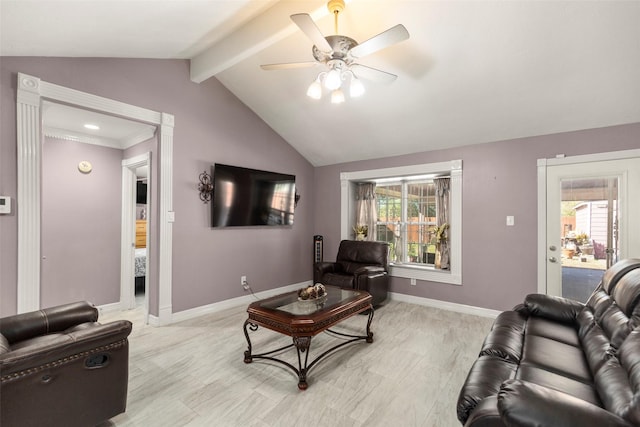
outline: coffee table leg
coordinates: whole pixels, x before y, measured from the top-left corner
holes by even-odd
[[[249,335],[247,329],[248,326],[251,331],[255,331],[258,329],[258,325],[254,324],[248,319],[247,319],[244,324],[244,333],[248,344],[248,348],[244,353],[244,362],[247,363],[251,363],[252,361],[252,347]]]
[[[298,368],[299,382],[298,387],[301,391],[307,389],[308,385],[306,381],[307,371],[307,366],[311,337],[293,337],[293,342],[297,350],[298,359],[298,363],[299,369]],[[304,367],[302,366],[301,353],[305,353],[304,360]]]
[[[368,343],[372,343],[373,341],[373,332],[370,331],[370,327],[374,314],[374,310],[372,306],[371,306],[369,310],[367,326],[366,327],[366,337],[367,335],[366,342]]]

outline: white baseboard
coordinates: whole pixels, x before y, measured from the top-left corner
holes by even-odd
[[[154,326],[161,326],[187,320],[233,308],[240,306],[247,306],[258,299],[264,299],[269,297],[299,289],[306,286],[312,285],[314,281],[310,280],[309,281],[293,284],[256,293],[252,295],[246,295],[174,313],[170,317],[169,322],[163,321],[157,316],[149,315],[149,325]],[[389,296],[391,300],[442,309],[450,311],[480,316],[484,317],[495,318],[501,311],[437,300],[391,292]],[[119,303],[98,307],[102,310],[103,308],[113,311],[119,309]]]
[[[157,316],[156,316],[149,314],[148,317],[148,324],[151,326],[157,327],[159,326],[163,326],[163,323],[161,323],[160,318]]]
[[[96,306],[98,307],[96,307],[99,311],[100,316],[101,314],[115,312],[123,310],[121,302],[117,302],[116,303],[112,303]]]
[[[475,315],[484,317],[495,318],[501,313],[501,311],[466,305],[443,301],[426,298],[391,292],[389,294],[391,300],[436,308],[467,314]]]
[[[308,281],[294,284],[256,293],[252,295],[251,294],[226,300],[195,308],[173,313],[171,317],[171,323],[174,323],[186,320],[240,306],[247,306],[258,299],[263,299],[280,294],[296,290],[314,283],[310,280]],[[149,324],[156,326],[152,320],[152,316],[149,316]]]

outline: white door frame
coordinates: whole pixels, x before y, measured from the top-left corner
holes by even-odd
[[[547,183],[547,167],[552,166],[606,161],[611,160],[619,160],[640,157],[640,149],[572,156],[566,157],[562,155],[551,159],[537,159],[537,179],[538,183],[537,187],[538,209],[537,213],[538,219],[537,284],[537,293],[547,294]],[[628,225],[624,233],[630,233]]]
[[[42,81],[40,78],[18,72],[16,107],[17,125],[17,183],[18,255],[17,288],[17,312],[21,313],[40,309],[41,214],[41,119],[42,100],[46,99],[146,123],[157,125],[160,129],[158,162],[161,166],[159,172],[159,237],[158,241],[159,261],[158,317],[152,320],[157,324],[166,324],[171,322],[172,310],[172,228],[174,215],[173,208],[173,146],[174,116],[167,113],[154,111]]]

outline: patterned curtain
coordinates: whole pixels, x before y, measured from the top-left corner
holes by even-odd
[[[450,256],[449,239],[449,230],[450,218],[449,214],[450,184],[450,177],[444,177],[442,178],[435,178],[434,182],[436,186],[436,217],[438,229],[442,230],[440,239],[438,244],[438,248],[440,256],[440,269],[449,269],[450,265],[449,256]]]
[[[375,194],[376,183],[359,183],[356,192],[356,227],[364,225],[367,226],[367,235],[364,239],[373,241],[376,240],[376,224],[377,218]]]

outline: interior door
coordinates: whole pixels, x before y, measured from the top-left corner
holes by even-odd
[[[640,184],[640,157],[618,160],[596,161],[548,166],[546,171],[546,289],[548,294],[561,296],[585,302],[602,277],[604,270],[621,258],[640,257],[640,227],[637,220],[640,216],[640,199],[637,195]]]

